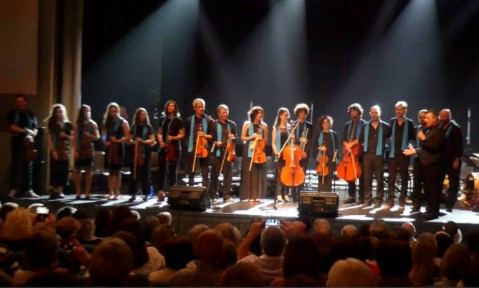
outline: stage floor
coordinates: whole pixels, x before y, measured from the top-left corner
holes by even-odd
[[[262,199],[258,202],[239,201],[236,197],[233,202],[225,203],[221,199],[204,212],[198,211],[171,210],[167,201],[157,202],[156,197],[144,202],[140,196],[133,202],[129,202],[129,195],[122,195],[116,200],[108,200],[104,194],[92,194],[90,200],[81,199],[76,200],[74,195],[66,195],[64,199],[49,200],[47,196],[42,196],[38,199],[20,198],[14,200],[25,207],[33,203],[44,203],[53,213],[64,206],[71,206],[75,208],[84,210],[92,219],[101,207],[109,207],[113,209],[120,206],[128,206],[132,209],[138,211],[141,216],[155,215],[163,211],[170,211],[173,216],[173,225],[178,233],[186,233],[191,226],[199,223],[203,223],[213,227],[222,222],[228,222],[239,227],[242,232],[246,232],[252,219],[272,217],[293,220],[298,218],[298,203],[277,203],[277,209],[274,209],[274,199]],[[342,227],[347,224],[352,224],[358,227],[364,223],[369,223],[373,220],[378,219],[384,220],[392,226],[398,226],[405,222],[413,222],[419,233],[426,231],[433,232],[441,229],[444,223],[451,220],[457,223],[463,232],[479,224],[479,211],[467,207],[463,201],[458,201],[456,206],[452,213],[447,212],[443,207],[441,211],[441,216],[437,219],[429,221],[423,221],[420,213],[410,213],[411,206],[407,204],[402,214],[398,210],[398,205],[389,210],[383,206],[379,208],[368,207],[364,208],[357,204],[347,205],[341,204],[347,195],[345,191],[338,192],[340,204],[338,210],[338,216],[329,219],[334,231],[338,234]],[[310,217],[312,221],[320,217]]]

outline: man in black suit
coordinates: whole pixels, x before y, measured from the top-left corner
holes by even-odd
[[[427,206],[427,211],[424,215],[425,220],[431,220],[439,217],[440,197],[442,189],[443,172],[442,161],[444,151],[445,139],[444,131],[438,127],[438,113],[434,110],[428,110],[425,120],[426,124],[426,128],[418,132],[417,138],[419,139],[421,148],[414,149],[411,144],[404,152],[405,155],[410,155],[417,154],[419,158],[421,168],[423,171],[424,179],[424,188]]]

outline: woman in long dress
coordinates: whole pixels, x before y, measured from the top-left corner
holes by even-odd
[[[241,139],[245,144],[243,149],[242,166],[242,174],[240,194],[240,200],[247,200],[251,202],[259,202],[259,199],[265,197],[267,191],[266,160],[262,163],[255,163],[252,161],[253,155],[258,152],[258,149],[264,149],[268,141],[268,125],[263,122],[264,114],[264,109],[259,106],[253,106],[248,113],[249,120],[244,122],[242,130]]]

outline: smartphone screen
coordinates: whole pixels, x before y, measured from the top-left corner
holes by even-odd
[[[272,218],[268,218],[266,219],[265,220],[265,228],[272,225],[273,226],[278,226],[279,228],[280,224],[280,221],[281,220]]]

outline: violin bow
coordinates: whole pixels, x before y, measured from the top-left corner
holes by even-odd
[[[197,154],[198,150],[199,137],[201,136],[197,135],[196,143],[195,148],[194,159],[192,169],[192,173],[195,173],[196,167]]]

